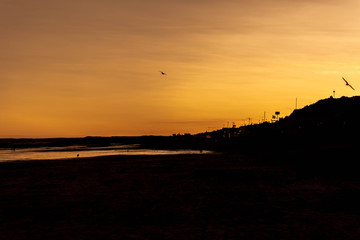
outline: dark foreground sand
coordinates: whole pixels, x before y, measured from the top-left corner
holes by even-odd
[[[310,168],[308,164],[293,164],[283,163],[292,156],[283,157],[279,162],[273,161],[277,157],[265,155],[253,157],[243,155],[225,154],[219,155],[153,156],[119,156],[73,160],[0,163],[0,239],[179,239],[183,240],[198,239],[360,239],[360,178],[354,166],[338,168],[335,163],[330,167],[325,167],[320,164]]]

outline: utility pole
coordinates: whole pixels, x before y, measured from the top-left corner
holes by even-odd
[[[296,97],[295,110],[297,110],[297,97]]]
[[[264,111],[264,122],[266,122],[266,111]]]

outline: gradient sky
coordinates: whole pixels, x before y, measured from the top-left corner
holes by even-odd
[[[356,95],[360,88],[360,2],[356,0],[267,0],[150,0],[60,0],[0,0],[0,137],[79,137],[93,135],[109,136],[122,135],[169,135],[173,133],[194,133],[221,128],[229,123],[244,124],[249,118],[255,123],[262,119],[266,110],[268,120],[275,111],[280,111],[282,116],[290,115],[297,99],[299,108],[331,95],[336,90],[336,97]],[[352,84],[356,91],[344,86],[342,75]],[[162,76],[159,71],[165,71],[169,76]]]

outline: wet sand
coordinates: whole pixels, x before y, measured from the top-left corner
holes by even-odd
[[[312,156],[307,163],[296,161],[289,163],[289,159],[303,159],[297,154],[288,154],[279,159],[271,154],[242,155],[238,154],[221,154],[215,155],[141,156],[117,156],[70,160],[15,162],[0,163],[0,239],[172,239],[346,239],[360,239],[360,212],[358,206],[360,202],[360,176],[353,166],[339,168],[335,163],[326,168],[322,164],[308,165],[317,157]]]

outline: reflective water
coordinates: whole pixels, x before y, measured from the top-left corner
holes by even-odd
[[[98,147],[77,146],[57,147],[41,147],[37,148],[13,149],[0,149],[0,162],[8,161],[23,160],[34,160],[57,159],[71,159],[87,157],[107,156],[112,155],[163,155],[186,154],[207,154],[212,152],[210,151],[188,150],[163,150],[145,149],[137,148],[136,149],[137,145],[118,145],[120,146]]]

